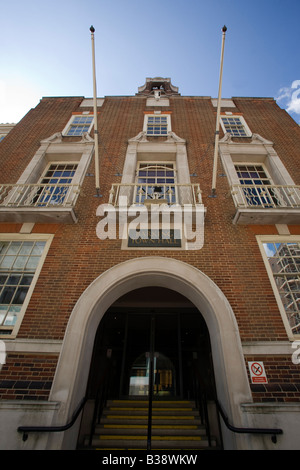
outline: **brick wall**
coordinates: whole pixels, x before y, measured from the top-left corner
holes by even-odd
[[[211,198],[211,189],[216,111],[209,98],[187,97],[170,97],[170,107],[162,110],[171,112],[172,130],[180,137],[186,139],[190,173],[197,173],[191,179],[192,183],[200,183],[204,204],[207,209],[204,247],[199,251],[121,250],[121,240],[98,240],[96,233],[96,226],[100,219],[96,217],[96,210],[99,204],[108,203],[110,184],[120,182],[122,178],[115,173],[122,173],[128,140],[142,131],[146,99],[141,97],[107,97],[99,112],[100,154],[100,181],[102,198],[96,198],[94,177],[86,176],[76,207],[77,225],[36,224],[32,233],[51,233],[55,235],[18,334],[18,338],[39,339],[63,339],[68,319],[78,298],[94,279],[114,265],[126,260],[152,255],[174,258],[193,265],[212,279],[221,289],[229,301],[236,317],[242,341],[288,341],[287,336],[256,240],[255,235],[278,234],[276,226],[239,226],[231,224],[236,209],[230,194],[228,182],[220,163],[217,174],[217,198]],[[16,126],[0,145],[1,182],[16,181],[39,147],[40,140],[63,130],[72,113],[79,110],[80,98],[46,98]],[[300,171],[298,162],[300,143],[300,129],[285,112],[279,109],[272,99],[248,99],[236,98],[237,111],[242,112],[251,131],[274,142],[274,147],[296,183],[300,185]],[[8,393],[1,396],[13,398],[21,395],[23,389],[24,396],[47,397],[51,376],[32,374],[35,362],[46,358],[23,355],[22,359],[13,356],[0,374],[1,380],[9,380]],[[263,391],[252,388],[254,398],[259,401],[265,399],[299,400],[299,396],[294,389],[298,368],[292,367],[293,373],[289,378],[294,390],[289,390],[281,372],[277,377],[269,375],[272,381]],[[19,232],[20,224],[1,223],[0,232]],[[13,376],[18,358],[21,364],[32,364],[30,374],[21,369]],[[278,367],[291,358],[277,358],[267,363],[268,373],[278,360]],[[46,370],[53,374],[56,358],[48,358]],[[300,235],[300,226],[289,226],[291,233]],[[94,160],[87,171],[94,174]],[[42,388],[30,388],[39,382]]]
[[[247,372],[252,392],[254,402],[260,403],[267,402],[298,402],[300,399],[300,382],[299,365],[293,363],[290,356],[245,356]],[[247,364],[248,361],[263,361],[268,383],[264,384],[252,384],[250,380],[250,376]]]
[[[0,399],[13,400],[13,399],[20,400],[24,399],[29,400],[47,400],[48,398],[57,364],[57,355],[24,354],[7,354],[6,363],[2,368],[0,375]]]

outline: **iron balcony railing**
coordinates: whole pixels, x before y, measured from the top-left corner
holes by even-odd
[[[0,207],[11,208],[21,208],[28,207],[33,208],[68,207],[73,207],[80,190],[80,186],[72,184],[54,184],[48,183],[46,184],[0,184]]]
[[[265,208],[270,209],[291,208],[300,209],[300,186],[292,185],[256,185],[236,184],[231,187],[231,191],[236,207],[243,208],[263,209]]]
[[[177,204],[181,205],[188,204],[194,205],[198,204],[202,204],[202,196],[199,184],[179,184],[175,183],[163,184],[135,183],[122,183],[120,184],[113,184],[110,191],[109,202],[112,206],[117,206],[125,204],[130,205],[132,204],[143,205],[154,203],[166,204],[170,205]]]

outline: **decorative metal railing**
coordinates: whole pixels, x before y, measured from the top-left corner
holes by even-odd
[[[32,207],[36,208],[65,207],[71,207],[74,205],[76,198],[80,191],[80,186],[71,184],[51,184],[0,184],[0,207],[13,208]]]
[[[255,208],[259,209],[266,208],[271,208],[275,209],[282,208],[296,208],[300,209],[300,186],[288,185],[251,185],[237,184],[232,186],[231,192],[236,206],[240,208]]]
[[[196,204],[202,204],[202,196],[199,184],[158,184],[160,185],[141,183],[122,183],[120,184],[113,184],[110,191],[109,202],[114,206],[118,206],[121,204],[125,204],[129,205],[133,204],[144,205],[154,203],[165,203],[169,205],[178,204],[182,205],[187,204],[195,205]]]

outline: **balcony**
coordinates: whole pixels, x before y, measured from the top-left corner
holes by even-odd
[[[120,184],[113,184],[110,192],[109,203],[116,207],[118,207],[120,203],[120,198],[123,198],[122,206],[125,200],[128,205],[134,204],[139,205],[151,206],[151,204],[183,205],[188,204],[193,206],[202,205],[202,198],[199,184],[181,184],[173,183],[156,185],[143,183],[138,184],[130,183],[122,183]]]
[[[76,223],[77,220],[74,212],[74,208],[80,189],[80,185],[66,184],[51,184],[0,184],[0,222],[8,222],[59,223]]]
[[[236,212],[233,223],[238,224],[300,224],[300,186],[292,185],[252,185],[236,184],[231,187],[231,192],[236,208]]]

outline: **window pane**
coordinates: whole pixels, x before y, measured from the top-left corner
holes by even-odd
[[[21,275],[13,275],[9,276],[9,277],[7,281],[7,285],[18,285],[21,279]]]
[[[15,292],[15,287],[4,287],[1,293],[0,298],[0,304],[10,304]]]
[[[0,265],[0,269],[10,269],[12,266],[15,259],[15,257],[11,256],[6,256],[4,257],[3,257]]]
[[[25,267],[26,263],[28,259],[28,257],[26,256],[18,256],[17,258],[16,256],[15,262],[13,268],[17,270],[23,270]]]
[[[14,326],[16,322],[17,318],[16,312],[9,312],[6,316],[4,323],[4,326]]]
[[[28,255],[30,254],[34,243],[32,242],[24,242],[21,249],[20,248],[20,253],[18,254],[24,255]]]
[[[14,298],[14,304],[23,304],[24,301],[29,288],[30,287],[19,287],[17,290],[17,291]]]
[[[0,286],[5,284],[5,283],[7,279],[7,274],[0,274]]]
[[[26,265],[26,271],[35,271],[36,268],[39,262],[39,257],[30,257]]]
[[[0,305],[0,325],[4,324],[3,323],[8,309],[7,306]]]
[[[20,248],[22,244],[21,242],[12,242],[9,247],[6,254],[9,255],[13,255],[17,254],[20,249]]]
[[[32,281],[33,277],[33,275],[23,275],[22,279],[20,284],[23,285],[30,285]]]
[[[0,255],[3,255],[6,251],[9,245],[9,242],[0,242]]]
[[[0,248],[5,255],[0,257],[0,269],[5,270],[0,276],[0,324],[8,326],[13,326],[16,322],[18,313],[20,312],[32,281],[35,272],[45,246],[46,242],[42,241],[26,241],[14,242],[1,242]]]

